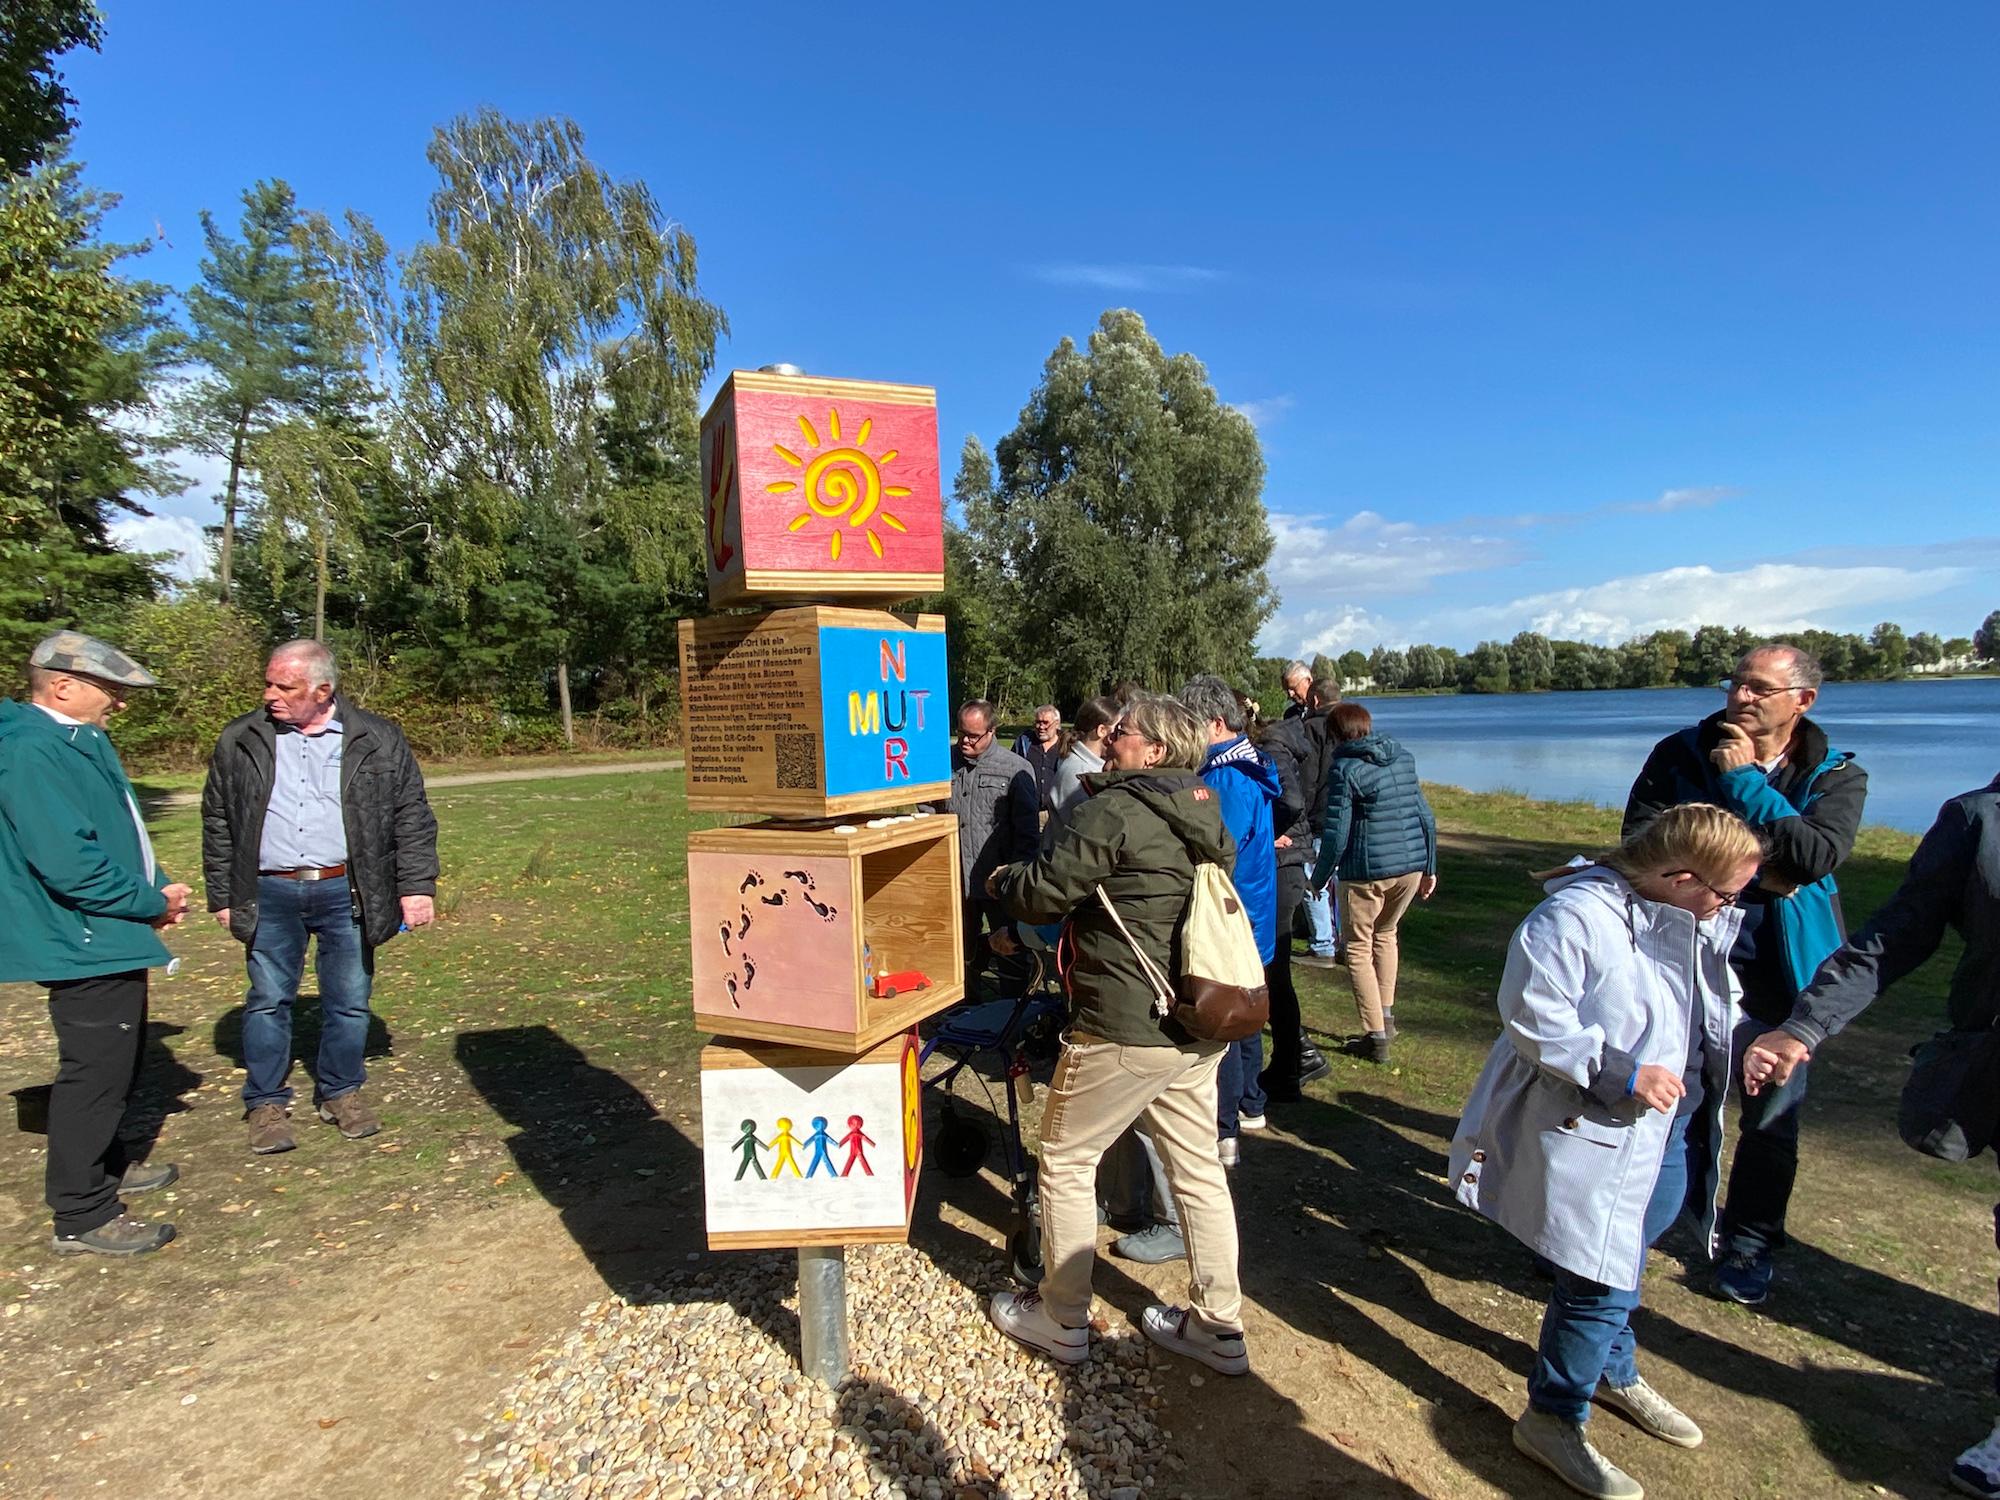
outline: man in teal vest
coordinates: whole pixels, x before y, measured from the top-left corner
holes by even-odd
[[[127,777],[104,729],[131,689],[158,686],[152,675],[106,642],[66,630],[43,639],[29,656],[30,703],[0,698],[0,899],[8,918],[0,927],[0,981],[31,981],[47,988],[60,1061],[49,1104],[46,1197],[54,1216],[54,1251],[129,1256],[155,1251],[175,1237],[173,1224],[142,1222],[127,1214],[121,1196],[162,1188],[179,1178],[176,1166],[127,1162],[118,1131],[137,1078],[146,1030],[149,969],[170,961],[157,930],[184,920],[191,890],[160,870]]]

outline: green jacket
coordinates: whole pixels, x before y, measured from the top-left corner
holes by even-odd
[[[1177,1047],[1184,1051],[1218,1052],[1224,1044],[1196,1041],[1178,1026],[1154,1015],[1154,993],[1131,949],[1095,896],[1100,884],[1136,940],[1169,975],[1178,970],[1178,931],[1192,887],[1195,861],[1206,860],[1233,872],[1237,847],[1223,823],[1216,797],[1194,771],[1105,771],[1082,778],[1090,795],[1078,805],[1055,843],[1035,860],[1002,868],[997,887],[1002,904],[1015,919],[1039,925],[1069,919],[1065,939],[1073,953],[1067,977],[1075,1030],[1125,1045]]]
[[[170,956],[150,922],[164,914],[166,874],[158,869],[148,881],[144,850],[133,817],[129,782],[106,734],[95,726],[65,726],[30,704],[0,698],[0,895],[7,917],[0,925],[0,981],[53,982],[80,979],[167,964]]]

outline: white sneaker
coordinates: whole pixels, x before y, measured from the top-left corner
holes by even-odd
[[[1963,1493],[1985,1500],[2000,1500],[2000,1420],[1997,1420],[1991,1434],[1981,1442],[1967,1449],[1955,1461],[1950,1477],[1954,1487]]]
[[[1619,1387],[1600,1382],[1595,1394],[1601,1403],[1624,1414],[1647,1433],[1677,1446],[1691,1449],[1701,1445],[1704,1436],[1700,1427],[1641,1377],[1628,1386]]]
[[[1142,1331],[1152,1342],[1172,1351],[1197,1360],[1225,1375],[1239,1376],[1248,1373],[1249,1365],[1243,1332],[1210,1329],[1195,1318],[1189,1309],[1155,1303],[1144,1310],[1141,1320]]]
[[[1088,1361],[1088,1327],[1069,1328],[1058,1323],[1048,1311],[1038,1292],[1001,1291],[994,1294],[989,1303],[989,1318],[1000,1331],[1019,1342],[1066,1364],[1076,1364]]]
[[[1225,1137],[1218,1140],[1218,1156],[1221,1163],[1225,1168],[1235,1168],[1240,1163],[1240,1146],[1238,1137]]]
[[[1553,1472],[1574,1490],[1595,1500],[1643,1500],[1643,1487],[1598,1451],[1586,1438],[1584,1425],[1529,1408],[1516,1422],[1512,1434],[1516,1449]]]
[[[1240,1129],[1246,1131],[1261,1131],[1267,1129],[1267,1117],[1263,1114],[1240,1113],[1238,1119]]]

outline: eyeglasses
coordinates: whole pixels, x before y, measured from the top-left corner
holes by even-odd
[[[957,736],[957,742],[964,745],[976,744],[992,736],[993,730],[990,726],[982,731],[970,732],[961,731]]]
[[[1744,893],[1742,889],[1727,891],[1715,887],[1691,869],[1666,872],[1669,879],[1684,875],[1701,886],[1717,899],[1721,906],[1726,907],[1737,904]]]
[[[1134,735],[1144,738],[1148,738],[1144,733],[1135,727],[1121,722],[1111,730],[1107,737],[1107,741],[1115,741],[1121,738]]]
[[[1039,718],[1034,721],[1038,728],[1049,729],[1054,729],[1059,727],[1059,720],[1055,719],[1044,719]]]
[[[1739,691],[1751,701],[1760,701],[1783,692],[1802,691],[1801,686],[1789,684],[1780,685],[1738,680],[1730,677],[1719,679],[1718,685],[1725,694],[1733,694]]]

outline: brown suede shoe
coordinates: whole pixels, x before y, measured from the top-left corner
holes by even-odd
[[[125,1214],[121,1215],[84,1233],[72,1236],[54,1234],[51,1240],[51,1249],[58,1254],[92,1253],[109,1256],[134,1256],[156,1251],[175,1238],[175,1226],[170,1223],[145,1223]]]
[[[292,1150],[296,1144],[289,1122],[289,1112],[282,1104],[266,1103],[253,1108],[248,1115],[249,1146],[254,1154],[274,1154]]]
[[[373,1135],[381,1129],[380,1119],[362,1097],[360,1088],[321,1103],[317,1110],[319,1118],[327,1123],[336,1125],[346,1139],[362,1139]]]

